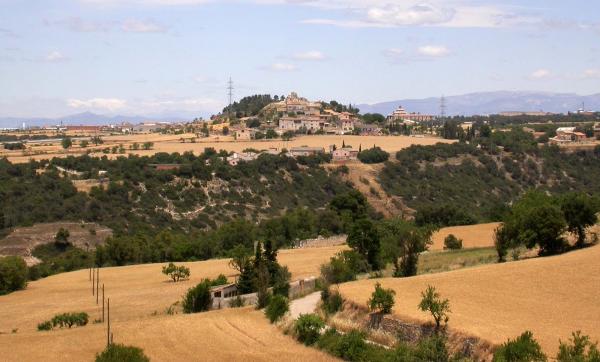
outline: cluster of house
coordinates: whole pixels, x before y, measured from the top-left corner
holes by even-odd
[[[345,111],[341,113],[331,109],[323,109],[321,102],[313,102],[301,97],[297,93],[293,92],[280,102],[275,102],[265,107],[264,111],[273,111],[280,115],[277,125],[268,123],[262,128],[273,128],[279,135],[288,132],[305,132],[310,134],[319,133],[342,135],[356,133],[363,135],[379,135],[383,132],[380,124],[367,124],[361,121],[357,114]],[[436,116],[419,113],[409,113],[401,106],[387,117],[387,124],[396,124],[400,123],[410,125],[434,120]],[[233,130],[236,140],[242,140],[253,139],[257,131],[249,128],[240,127]]]
[[[230,165],[234,166],[238,165],[241,160],[246,162],[255,160],[262,154],[268,154],[277,155],[281,153],[277,148],[272,148],[259,152],[235,152],[230,156],[228,156],[226,160]],[[348,147],[337,148],[333,145],[329,147],[329,153],[331,154],[333,162],[342,162],[356,160],[358,156],[358,150]],[[313,147],[303,146],[301,147],[293,147],[286,151],[285,155],[289,157],[314,156],[321,154],[325,154],[325,148],[321,147]]]
[[[576,127],[559,127],[556,131],[556,136],[549,139],[550,144],[558,144],[579,143],[587,141],[587,137],[585,133],[576,131]],[[596,123],[594,126],[594,138],[600,136],[600,124]]]

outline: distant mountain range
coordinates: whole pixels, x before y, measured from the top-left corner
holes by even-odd
[[[445,97],[447,115],[477,115],[495,114],[506,111],[541,111],[557,113],[573,112],[585,105],[586,110],[600,111],[600,93],[592,95],[583,96],[572,93],[560,93],[525,91],[497,91],[495,92],[481,92]],[[193,118],[183,118],[181,112],[173,112],[174,117],[168,114],[156,116],[111,116],[85,112],[58,118],[42,118],[0,117],[0,127],[21,127],[24,122],[28,126],[37,126],[62,124],[67,125],[91,125],[118,124],[124,122],[134,123],[145,122],[176,122],[189,121]],[[403,106],[407,112],[416,112],[436,115],[440,114],[440,97],[432,97],[423,99],[405,99],[372,104],[362,104],[356,105],[362,113],[380,113],[385,115],[389,114],[399,106]]]
[[[124,116],[118,115],[112,116],[96,114],[91,112],[86,112],[57,118],[32,118],[10,117],[0,118],[0,127],[21,127],[24,122],[28,127],[33,126],[56,125],[60,124],[67,125],[96,125],[119,124],[123,122],[127,122],[135,124],[142,122],[178,122],[192,120],[183,118],[163,116],[159,117],[133,116]]]
[[[477,115],[496,114],[506,111],[540,111],[558,113],[573,112],[581,108],[584,102],[586,110],[600,111],[600,94],[583,96],[572,93],[558,93],[527,91],[497,91],[495,92],[483,92],[445,97],[446,115]],[[407,99],[371,104],[362,104],[356,105],[362,113],[380,113],[386,115],[394,111],[401,104],[407,112],[417,112],[436,115],[440,114],[440,96],[422,99]]]

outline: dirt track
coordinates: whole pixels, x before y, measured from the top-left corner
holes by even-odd
[[[552,357],[556,353],[560,339],[567,340],[573,331],[579,330],[591,336],[593,340],[600,340],[600,282],[600,245],[559,256],[533,259],[502,264],[494,264],[437,274],[430,274],[401,279],[364,280],[340,285],[340,290],[345,297],[364,305],[371,294],[375,282],[380,281],[384,287],[396,290],[396,305],[393,312],[399,315],[427,321],[431,318],[426,314],[417,310],[421,292],[429,285],[436,286],[443,296],[448,298],[453,312],[450,317],[450,326],[486,339],[494,343],[502,343],[508,338],[514,338],[526,330],[531,330],[544,348]]]

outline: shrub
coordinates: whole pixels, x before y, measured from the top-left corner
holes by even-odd
[[[436,330],[439,330],[442,322],[446,324],[448,322],[449,318],[448,314],[451,312],[448,299],[441,299],[440,295],[433,286],[428,286],[426,290],[421,293],[422,299],[419,305],[419,309],[423,311],[429,311],[434,319],[436,326]]]
[[[245,306],[245,300],[239,295],[236,296],[236,297],[230,300],[229,305],[232,308],[239,308]]]
[[[389,158],[389,153],[383,150],[379,147],[373,147],[373,148],[361,151],[357,156],[359,160],[363,163],[371,164],[376,163],[386,162]]]
[[[584,335],[582,336],[580,331],[572,333],[571,345],[560,341],[559,351],[557,357],[557,362],[600,362],[600,351],[598,350],[597,343],[591,343],[589,336]]]
[[[458,238],[454,235],[453,234],[449,234],[444,240],[444,249],[457,250],[462,249],[463,245],[463,240]]]
[[[395,304],[394,298],[395,294],[395,291],[391,289],[383,289],[378,281],[375,285],[375,290],[370,298],[367,303],[371,311],[377,311],[384,314],[388,314],[392,312],[393,305]]]
[[[184,313],[196,313],[206,311],[210,309],[212,305],[212,297],[210,291],[210,285],[208,280],[204,280],[194,287],[190,288],[184,297],[182,304]]]
[[[215,279],[210,280],[209,283],[211,287],[213,287],[228,284],[228,280],[226,276],[223,274],[219,274],[219,276]]]
[[[46,322],[39,323],[37,327],[38,331],[48,331],[52,329],[53,328],[52,323],[51,321],[44,321]]]
[[[368,359],[366,357],[367,353],[367,344],[364,339],[366,334],[357,330],[352,330],[341,337],[337,346],[337,351],[336,355],[345,360],[352,361],[363,361]]]
[[[21,257],[13,256],[8,256],[6,257],[0,257],[0,295],[6,294],[18,290],[24,289],[27,285],[28,273],[26,262]]]
[[[273,323],[281,318],[289,309],[289,300],[285,297],[281,295],[274,295],[271,299],[268,305],[265,310],[265,313],[271,323]]]
[[[61,227],[57,233],[56,234],[54,239],[55,245],[59,248],[64,249],[69,246],[71,245],[68,239],[70,236],[70,234],[68,230]]]
[[[190,269],[182,265],[178,266],[171,262],[167,266],[163,266],[162,273],[169,276],[173,281],[173,282],[177,282],[181,280],[188,279],[190,275]]]
[[[132,362],[149,362],[150,360],[144,353],[142,349],[137,347],[130,346],[126,346],[121,344],[111,344],[101,353],[96,355],[95,362],[125,362],[123,361]]]
[[[66,327],[71,328],[74,326],[84,326],[88,324],[89,319],[89,315],[83,311],[78,313],[64,313],[55,315],[50,321],[42,323],[38,326],[38,330],[40,325],[44,325],[46,327],[45,323],[51,323],[52,328],[57,327],[62,328]]]
[[[330,259],[330,263],[321,266],[321,275],[326,282],[330,284],[336,284],[357,279],[356,278],[356,274],[368,271],[369,266],[363,256],[355,251],[348,250],[339,253]]]
[[[331,292],[329,288],[325,288],[321,293],[321,299],[323,303],[323,308],[325,312],[329,314],[333,314],[337,312],[342,309],[343,303],[343,299],[339,292],[335,291]]]
[[[318,316],[314,314],[301,314],[296,322],[294,329],[297,335],[299,341],[303,342],[306,345],[312,345],[318,340],[320,335],[320,331],[325,325],[324,321]]]
[[[547,360],[547,358],[543,352],[541,347],[537,341],[533,337],[532,332],[526,331],[514,340],[509,340],[500,346],[495,352],[493,358],[493,362],[543,362]]]

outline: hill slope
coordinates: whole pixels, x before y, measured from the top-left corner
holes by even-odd
[[[517,336],[526,330],[531,330],[546,352],[552,356],[556,353],[560,339],[565,341],[571,336],[571,332],[579,330],[591,336],[593,340],[600,340],[600,304],[596,301],[600,300],[600,265],[597,261],[600,256],[600,245],[560,256],[532,259],[502,264],[494,264],[437,274],[428,274],[410,278],[394,279],[364,280],[340,285],[341,294],[364,306],[378,280],[386,288],[393,288],[396,292],[396,305],[393,312],[399,315],[426,321],[432,319],[429,315],[417,310],[420,294],[429,285],[435,286],[442,295],[450,300],[452,312],[449,323],[452,328],[456,328],[498,344]]]

